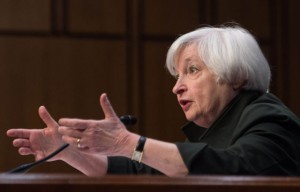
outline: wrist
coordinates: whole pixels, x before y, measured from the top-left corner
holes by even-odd
[[[131,159],[132,160],[136,161],[140,163],[142,160],[143,155],[144,151],[144,146],[146,142],[147,138],[143,136],[140,136],[140,137],[136,145],[136,146],[133,151]]]
[[[133,149],[135,148],[137,143],[138,143],[140,136],[134,133],[129,132],[124,138],[123,136],[123,141],[119,142],[118,147],[118,152],[116,152],[116,155],[120,155],[129,158],[133,157],[132,156]]]

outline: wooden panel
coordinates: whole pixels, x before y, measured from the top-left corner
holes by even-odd
[[[72,39],[40,38],[2,37],[0,40],[0,84],[1,90],[0,99],[2,102],[0,110],[0,120],[1,130],[0,139],[1,143],[0,148],[0,153],[7,155],[0,157],[0,170],[4,170],[22,163],[28,160],[33,161],[32,157],[26,158],[20,157],[17,152],[11,145],[11,140],[5,136],[5,131],[10,128],[15,127],[40,127],[44,126],[37,114],[38,106],[45,105],[56,119],[63,117],[72,117],[98,119],[103,117],[102,111],[99,105],[99,95],[103,92],[107,92],[118,113],[122,114],[126,113],[127,105],[126,100],[127,74],[124,72],[126,67],[125,50],[125,43],[118,41],[80,40]],[[53,167],[54,170],[59,171],[64,170],[60,167]]]
[[[0,98],[1,102],[0,113],[0,125],[1,129],[0,140],[1,143],[0,148],[0,153],[5,154],[0,156],[0,170],[4,171],[16,165],[14,162],[20,159],[19,163],[30,159],[27,158],[20,158],[12,144],[10,139],[6,137],[6,130],[11,127],[17,127],[22,126],[27,127],[40,125],[43,126],[38,118],[37,111],[38,106],[42,103],[42,97],[43,93],[41,89],[43,86],[43,73],[41,73],[42,67],[42,61],[39,57],[35,57],[36,52],[35,51],[41,48],[35,40],[19,41],[17,44],[15,38],[6,38],[0,37],[0,81],[1,91]],[[30,161],[33,161],[32,156]]]
[[[288,69],[288,73],[285,75],[288,75],[287,79],[289,80],[288,82],[284,82],[284,85],[289,84],[290,89],[289,104],[292,109],[300,116],[300,88],[299,90],[300,76],[299,74],[300,70],[299,60],[300,40],[300,30],[299,26],[300,22],[299,12],[300,2],[296,0],[291,0],[289,4],[288,10],[289,10],[288,15],[289,23],[288,36],[286,36],[284,40],[288,43],[289,47],[288,54],[288,58],[285,58],[284,61],[288,61],[288,63],[283,63],[284,67]]]
[[[42,65],[43,61],[41,56],[36,51],[41,49],[42,47],[37,40],[28,39],[20,40],[19,41],[15,38],[6,38],[0,37],[0,79],[1,77],[0,85],[2,90],[0,97],[3,102],[0,109],[2,128],[7,128],[8,125],[13,126],[24,126],[28,126],[31,121],[36,117],[37,103],[41,103],[43,92],[40,91],[43,86],[43,80]],[[31,113],[30,110],[34,110]]]
[[[147,136],[170,141],[183,141],[183,135],[180,129],[181,126],[186,122],[182,111],[177,101],[176,96],[172,92],[172,88],[175,83],[175,79],[168,73],[165,67],[165,60],[167,48],[171,45],[168,43],[154,43],[146,42],[145,45],[145,57],[143,71],[144,75],[143,79],[144,85],[143,95],[144,100],[143,107],[144,119],[142,127],[146,128],[145,129],[145,133]]]
[[[55,110],[60,109],[60,114],[71,115],[75,115],[88,118],[96,118],[103,117],[101,109],[99,105],[99,97],[100,93],[107,92],[118,113],[126,113],[126,92],[127,82],[126,65],[125,44],[120,41],[108,41],[86,40],[64,40],[56,39],[48,43],[48,51],[51,56],[46,58],[44,63],[47,74],[45,82],[48,83],[46,99]],[[73,114],[75,110],[77,114]]]
[[[50,20],[51,22],[50,15],[50,0],[28,0],[24,1],[12,0],[0,0],[0,31],[6,30],[36,31],[50,31]]]
[[[143,22],[144,28],[144,33],[148,35],[173,35],[178,36],[179,33],[187,32],[196,28],[199,26],[199,9],[200,11],[198,0],[184,0],[186,1],[178,0],[144,0],[144,4],[143,8],[144,12],[143,16],[144,20]]]
[[[126,29],[126,0],[100,0],[102,1],[94,0],[69,0],[68,3],[68,28],[70,32],[93,33],[125,33]]]
[[[228,1],[218,0],[216,6],[217,4],[216,10],[217,18],[216,23],[220,24],[232,21],[238,22],[243,26],[261,37],[265,38],[269,37],[270,31],[270,0],[253,0],[249,1],[245,0],[234,0]]]

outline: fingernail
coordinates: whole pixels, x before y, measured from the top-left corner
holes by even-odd
[[[105,94],[105,99],[107,103],[111,103],[110,102],[108,98],[107,94]]]

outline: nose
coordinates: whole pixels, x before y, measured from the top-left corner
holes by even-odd
[[[186,92],[187,87],[186,86],[182,80],[182,79],[179,78],[174,86],[172,90],[173,93],[177,95],[180,94],[182,94],[185,90]]]

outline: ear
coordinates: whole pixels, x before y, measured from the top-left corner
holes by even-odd
[[[240,80],[242,81],[238,81],[232,84],[232,88],[236,91],[241,89],[247,82],[247,80]]]
[[[247,82],[248,81],[244,79],[238,80],[234,81],[236,82],[231,83],[219,77],[217,77],[217,84],[221,85],[226,84],[230,86],[231,86],[234,91],[239,91]]]

